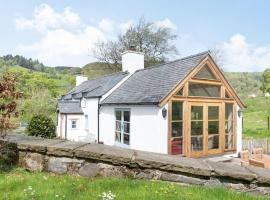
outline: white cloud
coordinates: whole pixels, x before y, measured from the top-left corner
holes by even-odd
[[[130,20],[128,20],[128,21],[120,23],[118,26],[118,28],[119,28],[121,33],[124,33],[128,28],[134,24],[134,21]]]
[[[52,7],[47,4],[42,4],[37,7],[34,10],[32,18],[28,19],[24,17],[17,17],[15,20],[16,28],[21,30],[28,29],[35,29],[39,31],[45,31],[49,29],[66,28],[70,28],[78,26],[81,24],[81,20],[78,14],[72,11],[70,7],[66,7],[62,13],[59,13],[55,11]]]
[[[237,34],[232,36],[228,42],[224,42],[223,44],[219,45],[218,46],[218,47],[221,51],[224,61],[224,69],[228,71],[263,71],[265,68],[270,67],[270,45],[260,46],[249,43],[247,41],[245,36],[240,34]]]
[[[18,47],[18,51],[24,54],[32,55],[42,61],[46,64],[51,66],[58,65],[66,65],[81,66],[89,62],[94,59],[88,56],[89,52],[94,46],[97,41],[104,40],[105,38],[104,34],[96,28],[91,26],[87,26],[82,32],[75,33],[62,29],[53,30],[46,33],[44,37],[40,40],[32,44],[26,45],[21,43]]]
[[[109,19],[102,19],[99,24],[99,28],[104,31],[106,32],[110,32],[114,30],[114,25],[115,27],[114,21],[113,21]]]
[[[95,60],[91,52],[96,42],[109,40],[117,38],[117,33],[124,33],[134,22],[133,20],[123,21],[119,23],[107,18],[103,19],[95,26],[84,23],[79,14],[73,11],[70,7],[66,7],[61,11],[57,11],[48,4],[41,4],[34,9],[31,17],[27,18],[23,16],[16,17],[15,24],[16,28],[20,31],[25,30],[33,30],[33,34],[38,34],[41,38],[31,43],[24,43],[23,41],[17,45],[16,53],[30,57],[39,59],[40,61],[49,66],[67,65],[68,66],[82,66]],[[176,26],[167,18],[164,19],[153,24],[159,27],[167,27],[176,29]]]
[[[166,18],[160,21],[155,22],[154,25],[157,27],[165,28],[169,28],[175,30],[177,29],[177,27],[170,19]]]

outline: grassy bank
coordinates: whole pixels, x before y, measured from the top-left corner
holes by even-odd
[[[247,108],[243,110],[244,124],[244,137],[247,138],[270,138],[270,131],[267,130],[267,118],[270,114],[270,98],[266,97],[257,97],[255,98],[251,98],[246,100],[245,103],[247,107]]]
[[[95,199],[103,199],[100,195],[104,192],[108,193],[110,190],[115,196],[115,200],[138,199],[142,200],[145,199],[150,200],[183,199],[187,200],[218,199],[229,200],[233,199],[242,200],[247,200],[266,199],[247,195],[242,193],[240,194],[221,188],[191,187],[186,187],[163,182],[151,181],[144,181],[124,179],[100,178],[93,179],[91,180],[72,176],[62,175],[56,175],[45,173],[31,173],[21,169],[16,169],[12,171],[4,173],[0,173],[0,199],[36,199],[44,199],[48,200],[57,199],[74,199],[78,200]]]

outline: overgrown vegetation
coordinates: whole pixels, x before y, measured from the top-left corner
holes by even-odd
[[[27,128],[27,131],[28,135],[33,136],[38,136],[46,138],[53,138],[56,136],[55,133],[55,126],[51,118],[50,118],[45,115],[40,114],[32,117]]]
[[[178,199],[191,200],[200,200],[204,199],[219,200],[221,199],[226,200],[254,200],[265,199],[267,198],[251,196],[245,193],[237,193],[223,188],[192,186],[181,186],[164,182],[125,179],[105,178],[87,179],[73,176],[63,175],[57,175],[46,173],[31,173],[21,169],[17,169],[7,173],[0,174],[0,188],[1,194],[0,199],[33,199],[37,200],[41,199],[52,200],[58,199],[95,200],[102,200],[104,194],[112,196],[116,196],[112,199],[119,200],[173,200]]]
[[[75,83],[75,75],[65,74],[60,71],[55,70],[55,68],[48,68],[43,72],[30,70],[20,66],[16,65],[11,65],[11,63],[4,60],[0,58],[0,74],[7,72],[16,76],[17,77],[16,84],[17,88],[24,93],[24,98],[18,102],[19,109],[23,111],[20,120],[22,121],[29,122],[34,115],[41,114],[48,116],[53,119],[54,122],[56,122],[56,113],[55,113],[57,101],[58,98],[74,87]]]

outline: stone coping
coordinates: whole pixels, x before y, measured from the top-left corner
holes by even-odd
[[[60,157],[66,157],[89,160],[96,162],[100,162],[109,163],[115,165],[122,165],[132,168],[155,169],[180,174],[186,174],[195,177],[199,176],[206,179],[215,178],[228,178],[245,182],[270,185],[270,170],[254,167],[244,167],[230,163],[215,162],[192,158],[171,156],[169,155],[141,151],[100,144],[93,143],[75,142],[58,139],[47,139],[15,134],[9,134],[7,138],[9,142],[16,143],[19,151],[33,152]]]

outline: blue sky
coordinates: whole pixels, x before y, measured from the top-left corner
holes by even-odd
[[[263,71],[266,67],[270,67],[270,28],[269,24],[270,14],[270,1],[259,0],[255,1],[247,0],[222,0],[218,1],[212,0],[172,0],[168,1],[162,0],[132,0],[66,1],[10,1],[0,1],[0,22],[1,26],[0,41],[0,55],[11,54],[18,54],[38,59],[47,65],[68,65],[82,66],[95,60],[92,55],[91,51],[96,41],[114,39],[119,32],[123,32],[130,24],[136,22],[141,16],[157,25],[171,27],[178,37],[176,45],[180,53],[179,57],[218,47],[222,53],[224,62],[223,68],[228,71]]]

